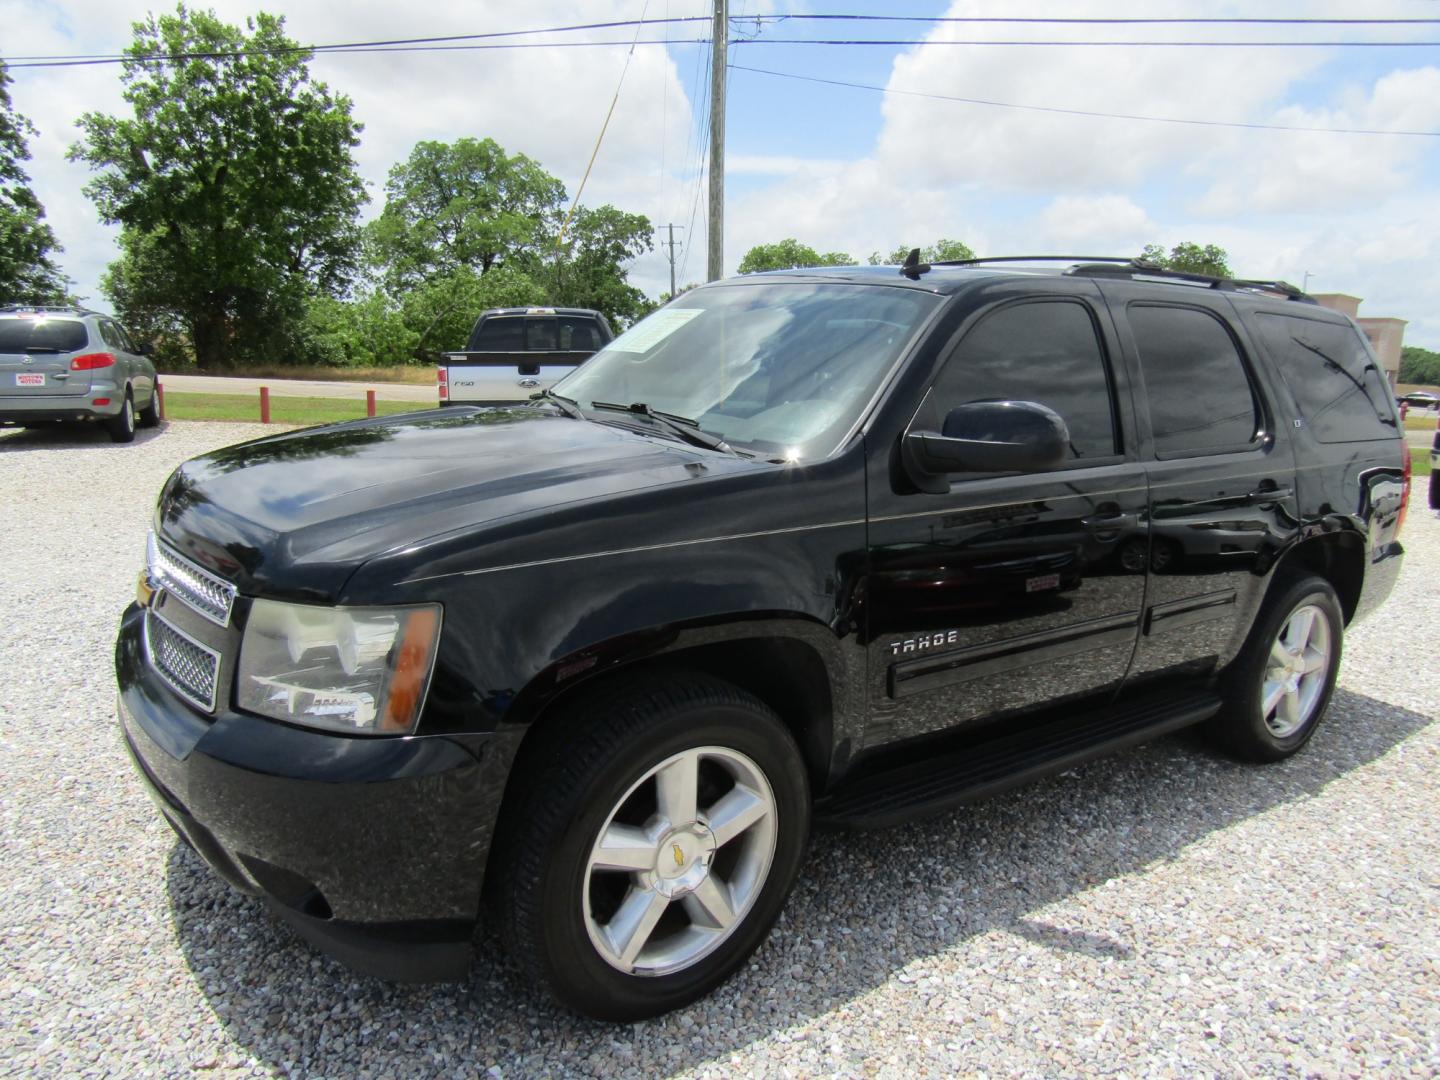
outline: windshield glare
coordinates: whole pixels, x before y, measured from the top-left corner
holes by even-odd
[[[684,295],[627,330],[553,388],[587,408],[597,401],[624,404],[643,402],[655,410],[695,420],[701,428],[736,446],[795,461],[829,454],[853,424],[922,321],[940,300],[917,290],[887,287],[776,282],[706,288]]]

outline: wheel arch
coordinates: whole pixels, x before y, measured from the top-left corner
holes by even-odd
[[[1336,591],[1347,626],[1353,620],[1360,603],[1365,579],[1365,540],[1355,530],[1345,529],[1310,537],[1289,548],[1279,560],[1271,581],[1301,573],[1313,573],[1329,582]]]
[[[730,683],[753,695],[773,710],[797,740],[814,790],[824,790],[830,774],[836,727],[836,705],[845,689],[835,684],[841,674],[831,668],[836,658],[824,656],[824,635],[835,641],[827,629],[807,620],[786,620],[776,623],[700,628],[675,634],[669,644],[644,653],[618,657],[555,691],[541,688],[587,660],[573,657],[557,662],[536,678],[517,699],[508,721],[525,727],[517,753],[517,766],[527,753],[527,747],[541,744],[554,724],[571,722],[573,706],[620,680],[698,672]]]

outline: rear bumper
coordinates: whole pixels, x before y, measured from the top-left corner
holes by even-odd
[[[83,394],[57,395],[14,396],[0,397],[0,425],[107,419],[118,415],[123,405],[124,391],[111,384],[95,383]],[[95,397],[109,398],[108,404],[99,407],[92,403]]]
[[[358,970],[392,980],[462,979],[468,972],[485,862],[508,761],[485,736],[419,737],[400,739],[350,738],[313,732],[222,709],[212,717],[198,713],[168,690],[143,661],[138,608],[127,610],[117,644],[118,712],[122,737],[148,793],[169,824],[228,883],[247,894],[259,896],[308,940]]]

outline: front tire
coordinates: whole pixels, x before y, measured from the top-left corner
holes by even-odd
[[[633,1021],[658,1015],[702,997],[730,976],[762,942],[785,902],[803,857],[810,819],[809,787],[803,762],[791,734],[764,703],[728,683],[697,674],[676,674],[660,681],[624,681],[541,731],[511,785],[516,802],[507,806],[496,848],[500,923],[508,948],[523,971],[565,1005],[600,1020]]]
[[[1225,681],[1226,706],[1211,727],[1220,746],[1237,759],[1258,762],[1277,762],[1297,752],[1314,735],[1333,694],[1342,652],[1344,619],[1334,588],[1322,578],[1311,575],[1275,584],[1279,591],[1268,601]]]

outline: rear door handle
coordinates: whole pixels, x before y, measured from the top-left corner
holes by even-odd
[[[1293,495],[1293,488],[1269,487],[1262,486],[1249,493],[1246,497],[1246,503],[1257,504],[1273,503]]]
[[[1138,516],[1133,513],[1116,513],[1082,518],[1081,523],[1084,528],[1099,532],[1117,532],[1134,527],[1138,524]]]

